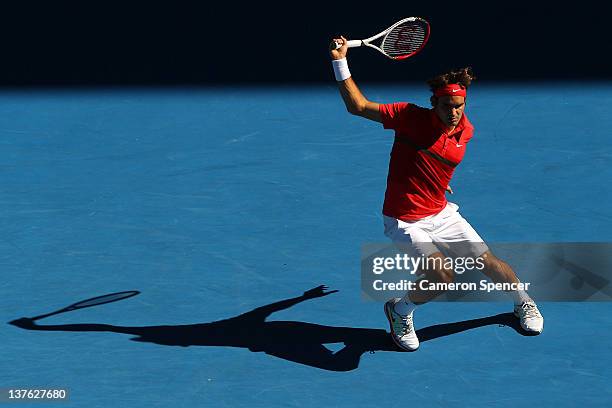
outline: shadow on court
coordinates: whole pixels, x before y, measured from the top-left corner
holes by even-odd
[[[129,340],[172,346],[209,346],[242,347],[254,352],[261,352],[290,361],[330,371],[349,371],[358,368],[361,355],[366,352],[385,351],[400,351],[393,343],[387,330],[377,329],[328,326],[296,321],[265,321],[272,313],[289,308],[304,301],[329,295],[337,291],[326,291],[323,285],[305,292],[300,296],[265,305],[235,317],[214,322],[184,325],[145,326],[141,327],[119,326],[104,324],[89,324],[38,325],[32,318],[21,318],[8,323],[27,330],[90,332],[112,332],[136,336]],[[452,323],[439,324],[417,330],[417,334],[421,342],[489,325],[502,325],[510,327],[523,335],[529,335],[521,329],[517,319],[511,313],[503,313],[498,315]],[[324,344],[343,343],[344,347],[336,352],[329,350]]]

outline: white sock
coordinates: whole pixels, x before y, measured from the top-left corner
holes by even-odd
[[[415,304],[409,299],[408,294],[407,294],[394,305],[394,311],[403,316],[411,315],[416,308],[418,306]]]
[[[530,297],[525,290],[517,290],[515,291],[511,291],[510,294],[512,296],[515,305],[520,305],[525,302],[533,302],[533,301]]]

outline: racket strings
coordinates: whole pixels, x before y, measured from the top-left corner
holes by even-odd
[[[409,55],[421,49],[427,39],[428,33],[428,26],[421,24],[417,24],[412,22],[395,27],[385,37],[381,45],[384,52],[391,57],[401,57]]]
[[[101,296],[75,303],[72,307],[77,308],[82,308],[114,302],[134,296],[141,292],[135,291],[127,291],[125,292],[119,292]]]

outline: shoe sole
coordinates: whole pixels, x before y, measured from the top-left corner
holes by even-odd
[[[529,330],[525,328],[521,325],[520,325],[521,327],[525,332],[537,334],[541,334],[543,332],[543,328],[539,331],[533,330]],[[518,319],[520,320],[520,316],[515,312],[513,312],[514,316]]]
[[[415,351],[419,348],[410,349],[406,348],[399,343],[396,339],[393,333],[392,317],[389,310],[388,309],[388,303],[385,303],[384,307],[384,311],[389,323],[391,337],[395,345],[401,349],[401,350],[409,352]]]

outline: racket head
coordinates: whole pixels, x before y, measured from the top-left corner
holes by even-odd
[[[99,305],[115,302],[121,300],[138,295],[141,292],[137,291],[123,291],[99,296],[81,301],[71,305],[72,306],[67,307],[72,310],[77,309]]]
[[[381,44],[380,48],[383,54],[392,59],[397,60],[402,60],[413,56],[422,50],[429,38],[430,34],[430,24],[425,20],[418,17],[410,17],[397,22],[387,30]]]
[[[138,295],[141,292],[137,291],[123,291],[95,297],[78,302],[59,310],[49,313],[44,314],[30,318],[32,320],[37,320],[52,316],[58,314],[93,306],[114,302]]]

